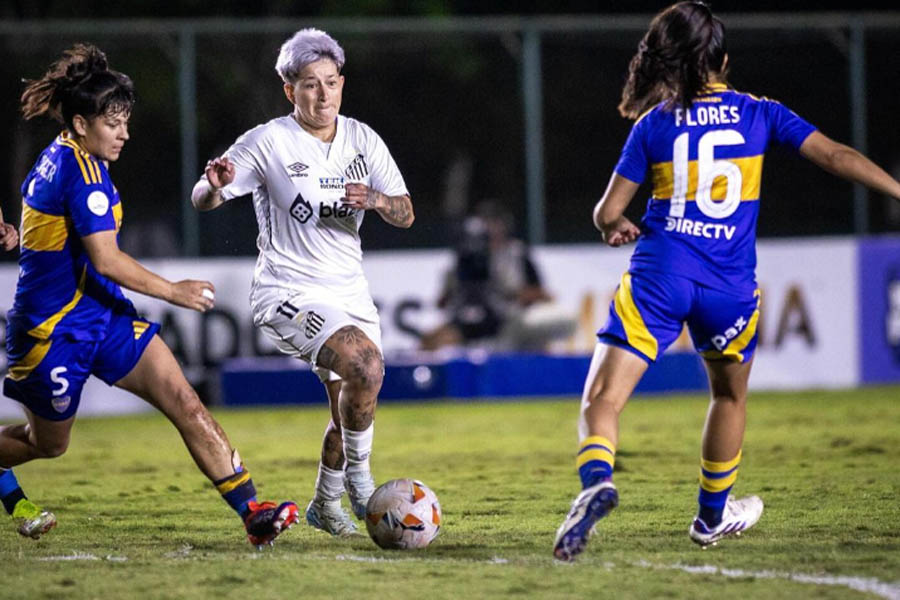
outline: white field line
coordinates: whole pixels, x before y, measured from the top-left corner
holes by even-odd
[[[694,566],[677,564],[669,565],[652,564],[646,561],[639,561],[633,565],[645,568],[672,570],[678,570],[692,574],[703,574],[720,575],[732,578],[783,579],[790,581],[819,585],[840,586],[875,595],[888,600],[900,600],[900,582],[888,583],[872,578],[845,576],[815,575],[798,573],[771,571],[749,571],[741,569],[734,569],[722,568],[711,565]]]
[[[104,560],[112,562],[124,562],[128,560],[126,556],[118,556],[108,555],[102,559],[93,554],[76,551],[69,555],[51,556],[37,558],[36,560],[47,562],[70,561],[89,561]]]
[[[730,578],[779,579],[807,584],[845,587],[858,591],[871,594],[889,600],[900,600],[900,582],[888,583],[873,578],[821,575],[772,571],[749,571],[741,569],[722,568],[711,565],[696,566],[677,564],[664,565],[651,563],[647,561],[640,561],[630,564],[637,567],[664,570],[678,570],[691,574],[719,575]],[[423,557],[386,558],[382,557],[341,554],[334,556],[336,560],[343,561],[378,563],[423,562],[443,562],[447,559],[435,559]],[[496,556],[486,560],[462,561],[486,564],[509,564],[510,560]],[[604,561],[603,565],[606,570],[615,570],[615,564]],[[553,561],[560,566],[576,566],[571,563]]]
[[[872,578],[845,576],[818,575],[773,571],[752,571],[723,568],[712,565],[655,564],[643,560],[630,564],[639,568],[662,570],[676,570],[691,574],[718,575],[730,578],[777,579],[816,585],[839,586],[874,595],[889,600],[900,600],[900,582],[888,583]],[[429,562],[460,562],[456,559],[440,559],[412,556],[400,558],[391,558],[345,554],[339,554],[333,558],[338,561],[373,563]],[[40,557],[38,561],[93,561],[101,559],[93,554],[76,552],[69,555]],[[511,564],[509,559],[496,556],[485,560],[465,560],[461,562],[501,565]],[[178,551],[166,553],[166,558],[186,558],[192,554],[193,547],[186,543]],[[113,562],[126,562],[128,557],[108,555],[102,559]],[[255,551],[247,556],[252,559],[258,559],[264,555]],[[614,563],[604,562],[603,567],[608,570],[616,569]],[[560,566],[575,566],[573,563],[553,562]]]

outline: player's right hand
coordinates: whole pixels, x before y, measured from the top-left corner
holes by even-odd
[[[626,217],[622,216],[611,225],[602,229],[602,234],[603,238],[608,245],[612,247],[617,247],[635,241],[640,235],[640,229],[636,226]]]
[[[0,246],[6,251],[10,251],[18,245],[19,238],[17,229],[12,224],[0,222]]]
[[[205,174],[207,179],[211,186],[217,189],[224,187],[233,182],[235,175],[235,166],[227,157],[223,156],[208,161],[205,168]]]
[[[183,280],[172,284],[172,295],[169,302],[175,305],[203,312],[210,310],[214,305],[214,295],[215,289],[212,283],[207,281],[189,280]],[[203,293],[206,289],[206,295]]]

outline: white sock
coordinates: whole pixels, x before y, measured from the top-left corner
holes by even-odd
[[[340,503],[340,499],[344,492],[343,475],[343,471],[331,469],[325,466],[320,461],[315,490],[315,501],[322,503]]]
[[[365,431],[354,431],[344,428],[342,430],[343,444],[345,459],[345,469],[348,475],[352,473],[370,472],[369,459],[371,452],[374,434],[374,421]]]

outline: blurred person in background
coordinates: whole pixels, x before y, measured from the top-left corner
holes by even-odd
[[[414,219],[412,203],[400,171],[382,139],[368,125],[340,114],[345,52],[327,33],[314,29],[302,29],[282,45],[275,67],[293,111],[247,131],[220,157],[210,161],[193,191],[192,202],[199,211],[211,210],[236,197],[252,194],[258,225],[258,259],[250,295],[252,319],[281,351],[311,364],[326,388],[332,416],[325,430],[315,494],[306,511],[307,523],[334,536],[352,535],[358,528],[340,505],[346,488],[354,514],[361,520],[374,487],[370,466],[376,404],[384,373],[379,317],[363,272],[359,229],[367,211],[374,211],[386,222],[399,228],[410,228]]]
[[[8,373],[4,381],[4,394],[22,403],[29,423],[0,427],[0,500],[9,514],[19,522],[18,533],[36,539],[56,525],[56,517],[27,499],[11,468],[34,459],[59,457],[66,451],[84,383],[90,375],[138,395],[163,413],[177,428],[196,463],[243,520],[249,540],[256,545],[270,542],[299,517],[295,503],[258,503],[252,479],[224,433],[188,383],[170,350],[158,335],[159,325],[140,317],[119,286],[203,313],[213,307],[213,286],[209,282],[189,280],[172,283],[151,272],[118,248],[118,237],[123,212],[118,191],[111,180],[107,164],[117,161],[128,137],[128,123],[134,103],[133,82],[125,75],[108,68],[106,55],[94,46],[79,43],[64,52],[40,80],[29,81],[21,99],[25,119],[46,115],[64,124],[64,130],[41,154],[22,185],[23,208],[19,278],[7,328]],[[14,235],[3,225],[1,242],[8,251]]]
[[[422,336],[421,349],[434,350],[442,347],[485,346],[495,350],[513,350],[542,351],[553,340],[571,335],[575,327],[575,317],[560,311],[549,292],[544,288],[541,277],[526,244],[513,236],[513,215],[494,200],[480,202],[472,214],[463,220],[456,249],[455,264],[445,275],[443,288],[436,304],[449,315],[448,322]]]
[[[760,296],[755,277],[755,231],[760,202],[762,157],[771,143],[786,145],[829,172],[900,199],[900,183],[853,148],[833,141],[777,101],[732,90],[727,83],[728,62],[724,26],[703,2],[679,2],[658,13],[632,59],[619,110],[624,117],[636,120],[605,192],[593,211],[594,222],[606,243],[614,248],[637,240],[629,270],[622,277],[605,326],[601,330],[584,389],[578,428],[580,441],[576,464],[583,488],[556,534],[554,556],[569,561],[583,551],[596,523],[618,505],[618,492],[612,481],[621,411],[647,368],[677,338],[686,322],[694,345],[704,359],[712,394],[702,438],[698,511],[689,528],[689,539],[704,547],[754,526],[763,512],[763,502],[757,495],[735,500],[731,493],[739,468],[745,426],[748,379],[756,346]],[[652,173],[653,193],[639,228],[622,215],[648,172]]]

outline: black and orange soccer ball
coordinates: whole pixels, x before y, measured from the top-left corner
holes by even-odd
[[[385,549],[415,549],[427,547],[438,535],[442,522],[442,514],[440,504],[434,492],[420,481],[411,479],[393,479],[378,487],[368,501],[365,520],[368,533],[378,546]]]

